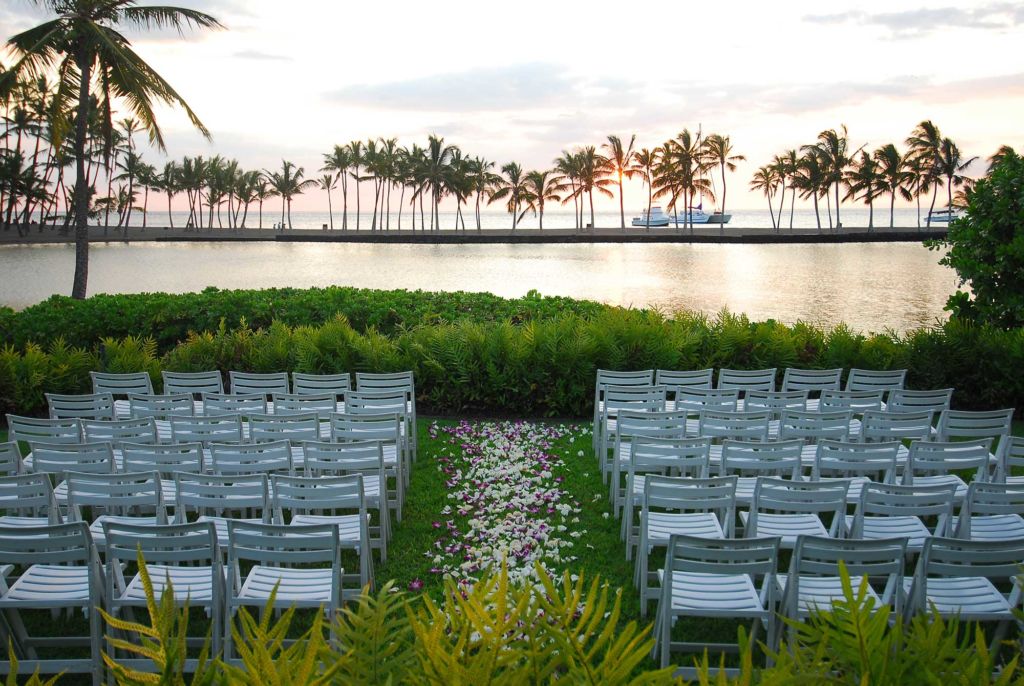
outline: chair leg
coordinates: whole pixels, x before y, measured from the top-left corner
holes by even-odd
[[[636,580],[640,593],[640,610],[642,618],[646,618],[648,607],[648,555],[647,546],[641,546],[637,553]]]

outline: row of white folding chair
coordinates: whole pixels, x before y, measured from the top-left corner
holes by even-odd
[[[173,417],[164,423],[150,418],[111,421],[72,419],[45,420],[7,415],[10,437],[14,441],[76,444],[85,442],[108,441],[116,446],[122,442],[144,443],[207,442],[239,442],[246,440],[257,442],[285,439],[294,441],[323,440],[342,442],[357,440],[382,440],[385,444],[386,458],[396,472],[403,475],[402,491],[407,486],[411,459],[410,441],[407,434],[403,435],[401,417],[396,413],[365,413],[359,408],[345,414],[332,413],[324,423],[316,413],[276,415],[252,415],[244,422],[239,415],[223,415],[212,417]]]
[[[996,647],[1022,601],[1020,584],[1006,581],[1015,577],[1024,554],[1024,539],[994,542],[978,542],[936,537],[927,540],[912,577],[904,577],[905,539],[848,540],[803,536],[797,539],[787,574],[777,574],[780,539],[772,537],[736,540],[673,536],[669,541],[665,568],[658,573],[662,583],[655,626],[656,653],[663,667],[669,666],[672,650],[701,651],[736,650],[732,645],[672,642],[671,630],[676,618],[705,617],[741,619],[754,622],[752,634],[765,627],[769,649],[777,648],[783,629],[775,614],[795,620],[805,619],[814,611],[827,611],[846,597],[840,570],[845,569],[855,593],[861,588],[876,610],[882,608],[908,616],[933,611],[947,618],[955,616],[968,621],[995,621],[1000,624],[991,644]]]
[[[769,443],[726,441],[722,446],[722,457],[716,469],[711,460],[709,439],[674,438],[635,436],[631,438],[624,486],[614,493],[616,513],[623,510],[622,535],[626,540],[634,521],[635,512],[642,500],[647,477],[661,475],[707,477],[713,472],[720,476],[738,476],[736,499],[741,506],[751,506],[759,477],[783,478],[800,483],[809,467],[811,482],[833,479],[848,479],[850,489],[849,498],[852,503],[858,500],[862,489],[873,480],[890,484],[896,484],[901,451],[906,450],[899,442],[868,444],[823,441],[814,448],[813,461],[809,465],[804,454],[805,447],[798,440]],[[949,488],[958,504],[967,495],[968,487],[956,472],[973,469],[975,482],[985,483],[988,473],[988,444],[985,440],[974,442],[948,443],[913,442],[900,482],[904,486]]]
[[[119,472],[157,470],[168,478],[176,472],[227,475],[267,474],[304,472],[310,476],[333,475],[344,472],[376,470],[384,491],[374,485],[374,489],[386,494],[386,507],[394,512],[399,522],[404,498],[404,471],[393,450],[389,460],[386,444],[365,434],[361,439],[342,442],[305,441],[295,444],[287,440],[247,443],[192,442],[166,445],[123,443],[116,450],[110,442],[75,444],[33,444],[33,454],[25,459],[25,470],[51,474],[57,481],[58,501],[63,503],[67,495],[63,475],[69,472],[111,474]],[[173,482],[168,481],[165,495],[173,500]],[[395,477],[395,489],[387,489],[387,477]]]
[[[93,539],[101,550],[105,548],[104,526],[108,523],[154,526],[168,523],[168,508],[173,504],[177,523],[184,523],[190,510],[217,524],[220,531],[226,531],[226,518],[207,514],[220,509],[245,510],[258,519],[283,524],[333,523],[339,526],[344,544],[357,550],[361,557],[361,586],[372,579],[371,547],[378,547],[385,556],[388,515],[379,498],[379,481],[360,471],[336,476],[300,477],[277,474],[238,475],[226,474],[211,476],[195,473],[175,472],[172,479],[175,484],[173,500],[167,503],[159,471],[108,474],[67,472],[66,477],[67,520],[88,522]],[[0,519],[0,525],[30,526],[62,521],[56,496],[43,485],[48,483],[43,474],[0,479],[0,490],[6,501],[23,492],[33,503],[27,511],[18,506],[19,515],[10,520]],[[376,542],[370,537],[368,509],[378,510]],[[317,515],[318,511],[351,510],[355,515]],[[40,501],[45,494],[50,502],[44,517]]]
[[[0,631],[11,643],[12,653],[4,665],[10,669],[10,658],[18,656],[21,668],[46,673],[64,672],[91,673],[95,686],[105,678],[101,655],[103,631],[99,612],[89,611],[89,637],[29,637],[20,615],[23,610],[89,609],[103,607],[112,617],[124,617],[126,609],[147,606],[140,573],[131,572],[140,550],[145,559],[148,575],[158,597],[169,582],[173,584],[175,604],[206,608],[212,619],[213,652],[219,653],[223,644],[225,658],[234,660],[229,623],[237,608],[262,609],[275,593],[276,607],[326,608],[333,616],[341,608],[343,585],[341,554],[344,545],[336,525],[282,526],[234,522],[228,526],[227,569],[222,568],[220,544],[209,522],[146,527],[109,523],[105,527],[107,565],[102,567],[88,528],[81,521],[29,529],[0,528],[0,556],[18,570],[0,582],[0,605],[9,620]],[[36,648],[80,644],[90,646],[89,659],[40,659]],[[148,661],[117,654],[114,643],[106,648],[123,666],[146,669]],[[187,660],[185,670],[195,670],[196,660]],[[112,638],[121,637],[114,627],[109,628]]]
[[[737,531],[736,516],[742,523],[743,538],[778,536],[783,547],[791,548],[800,535],[873,539],[897,537],[907,538],[909,550],[918,551],[927,537],[952,533],[954,490],[952,486],[902,486],[874,483],[865,484],[856,500],[848,498],[849,480],[805,481],[757,477],[749,510],[742,509],[736,495],[738,478],[731,476],[702,479],[650,476],[645,483],[641,501],[639,526],[627,526],[627,561],[635,543],[637,551],[634,581],[640,592],[642,612],[646,612],[645,602],[657,595],[649,590],[648,561],[652,548],[664,547],[672,533],[714,538],[729,538]],[[1019,521],[1024,508],[1024,489],[1012,488],[999,494],[1002,498],[1000,514],[1014,513]],[[856,503],[855,514],[847,515],[848,505]],[[928,518],[934,522],[930,528],[921,519]]]

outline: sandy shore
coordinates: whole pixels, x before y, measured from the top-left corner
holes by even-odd
[[[90,242],[157,242],[176,241],[199,242],[250,242],[255,241],[310,242],[421,243],[427,244],[546,243],[776,243],[853,242],[914,242],[946,236],[946,227],[918,228],[881,228],[845,227],[839,232],[819,232],[815,229],[783,229],[779,234],[770,229],[726,226],[723,234],[717,225],[695,227],[692,234],[688,230],[668,228],[646,230],[642,228],[551,229],[483,230],[400,231],[357,231],[242,229],[187,230],[182,228],[132,227],[126,231],[115,227],[90,227]],[[26,235],[20,237],[14,228],[0,231],[0,244],[57,244],[73,242],[73,234],[65,234],[51,227],[32,227]]]

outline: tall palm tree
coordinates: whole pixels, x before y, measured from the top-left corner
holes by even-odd
[[[836,214],[836,230],[841,229],[839,188],[844,178],[844,174],[852,159],[861,149],[851,153],[847,129],[843,124],[839,132],[834,129],[825,130],[818,134],[818,144],[829,172],[829,179],[835,190]]]
[[[291,214],[291,202],[293,197],[302,193],[308,188],[316,184],[315,179],[304,179],[304,169],[296,166],[291,162],[282,159],[282,168],[280,172],[265,171],[270,185],[278,196],[282,196],[282,224],[284,224],[287,210],[287,228],[292,229]]]
[[[656,196],[670,195],[670,206],[675,207],[681,197],[684,202],[684,223],[693,232],[692,213],[692,202],[697,193],[709,196],[713,201],[714,195],[710,182],[703,174],[710,168],[699,135],[695,137],[685,128],[677,137],[664,145],[659,169]]]
[[[800,191],[801,199],[813,198],[818,233],[822,233],[822,227],[819,208],[819,199],[828,194],[828,179],[826,170],[822,163],[820,153],[813,145],[810,150],[805,150],[799,160],[791,180],[792,186]]]
[[[745,161],[745,156],[733,153],[733,148],[729,136],[723,136],[719,134],[711,134],[705,138],[704,144],[707,155],[721,169],[722,187],[720,212],[724,215],[726,211],[726,197],[727,193],[726,182],[726,171],[734,172],[736,168],[736,162]],[[724,221],[720,225],[720,232],[724,234]]]
[[[964,159],[959,148],[949,137],[943,138],[939,146],[936,162],[937,171],[945,179],[948,196],[948,209],[953,210],[953,187],[962,188],[970,180],[962,174],[972,164],[977,160],[977,156]]]
[[[578,151],[578,170],[580,185],[580,192],[588,194],[590,213],[590,228],[593,229],[595,225],[595,217],[593,199],[593,193],[595,189],[603,195],[610,198],[614,197],[613,193],[606,187],[613,182],[600,176],[600,158],[594,146],[586,146]]]
[[[356,187],[355,191],[356,199],[356,231],[360,229],[361,214],[360,185],[360,169],[364,163],[364,149],[362,141],[354,140],[349,144],[348,148],[352,171],[350,176],[356,181]]]
[[[331,153],[324,154],[324,165],[320,170],[335,173],[336,181],[340,181],[343,197],[343,207],[342,230],[347,230],[347,189],[348,171],[352,164],[352,160],[349,147],[339,145],[335,145]]]
[[[1003,144],[992,156],[988,158],[988,165],[987,172],[990,172],[1006,158],[1018,155],[1012,146]]]
[[[869,232],[873,230],[873,201],[886,191],[885,181],[880,171],[878,162],[866,151],[860,151],[850,167],[844,173],[843,182],[848,190],[843,199],[860,197],[869,207],[869,221],[868,226]]]
[[[494,186],[500,182],[500,177],[491,171],[496,164],[481,157],[475,157],[467,162],[467,172],[470,183],[471,192],[475,194],[475,213],[476,227],[478,231],[482,230],[481,223],[481,203],[484,197],[489,195]]]
[[[942,185],[941,176],[938,170],[938,161],[939,149],[942,139],[940,129],[930,120],[924,120],[915,127],[905,142],[909,150],[909,154],[914,161],[914,166],[921,169],[922,179],[918,185],[918,191],[927,193],[929,188],[933,189],[933,193],[929,212],[926,218],[926,226],[930,227],[931,219],[937,197],[938,188]]]
[[[768,201],[773,230],[777,231],[778,229],[775,219],[774,209],[772,203],[772,198],[778,185],[778,177],[775,169],[773,165],[766,165],[759,168],[754,174],[750,184],[751,190],[760,190],[764,195]]]
[[[896,194],[901,195],[904,199],[909,200],[913,197],[907,187],[913,180],[913,174],[907,170],[906,157],[898,151],[894,144],[890,143],[879,147],[873,154],[875,160],[879,165],[879,171],[884,181],[885,189],[890,195],[890,228],[894,228],[894,209]]]
[[[650,227],[650,216],[653,200],[653,193],[654,171],[658,164],[659,160],[659,153],[657,148],[653,151],[647,148],[643,148],[634,155],[633,164],[633,169],[636,176],[640,177],[648,189],[647,222],[645,230],[649,231]]]
[[[580,175],[580,159],[578,153],[573,153],[563,150],[561,155],[554,160],[554,168],[564,179],[569,181],[571,193],[562,200],[563,204],[567,203],[570,197],[574,203],[574,217],[575,229],[582,228],[582,211]]]
[[[427,185],[431,190],[431,202],[432,214],[431,227],[440,230],[439,217],[439,205],[444,189],[449,164],[456,149],[453,145],[445,144],[444,138],[431,134],[428,138],[428,145],[425,152],[425,180]]]
[[[169,227],[174,228],[172,212],[172,203],[173,197],[180,191],[180,168],[175,161],[170,161],[165,164],[162,173],[158,174],[156,187],[167,195],[167,204]]]
[[[255,188],[254,196],[258,202],[259,214],[259,228],[262,229],[262,222],[263,206],[264,202],[276,196],[278,192],[271,186],[269,181],[263,173],[259,173],[259,178]]]
[[[88,277],[88,211],[89,189],[86,173],[87,123],[92,94],[98,93],[105,146],[109,153],[111,130],[111,106],[118,98],[147,132],[151,141],[161,151],[165,150],[164,139],[155,117],[154,107],[158,102],[181,107],[198,130],[209,139],[209,132],[189,106],[173,87],[135,52],[118,25],[134,29],[220,28],[220,23],[210,15],[195,10],[173,7],[138,6],[135,0],[33,0],[39,5],[53,12],[58,17],[11,37],[7,44],[18,60],[0,75],[0,99],[8,95],[22,73],[34,75],[53,71],[60,76],[55,113],[67,122],[70,111],[75,111],[74,150],[77,179],[74,198],[76,245],[76,265],[71,297],[82,299],[86,296]],[[70,104],[77,96],[77,108]]]
[[[314,179],[316,184],[321,190],[326,191],[328,200],[329,212],[329,222],[330,230],[334,231],[333,220],[333,213],[331,197],[331,191],[337,189],[337,179],[334,174],[328,173]]]
[[[633,167],[634,147],[636,137],[634,133],[631,138],[627,147],[617,135],[609,135],[606,142],[601,147],[606,153],[599,158],[600,172],[605,178],[618,186],[621,228],[625,230],[623,187],[623,178],[632,178],[637,174]]]
[[[792,181],[792,177],[796,172],[799,161],[799,157],[796,150],[792,149],[785,152],[780,155],[776,155],[772,163],[775,168],[781,187],[781,194],[777,226],[781,229],[781,224],[782,212],[784,208],[784,202],[786,198],[786,185],[787,181]],[[791,206],[790,223],[789,228],[792,233],[795,205],[796,188],[791,185]]]
[[[543,231],[543,219],[546,201],[561,202],[561,194],[567,188],[554,170],[542,171],[535,171],[527,172],[526,177],[528,192],[527,210],[537,211],[539,218],[539,229]]]
[[[506,200],[506,208],[512,215],[512,231],[516,230],[521,215],[519,210],[525,200],[529,198],[530,186],[521,166],[515,162],[511,162],[502,166],[501,171],[504,176],[495,190],[491,194],[488,204],[492,203],[498,200]],[[522,214],[526,214],[524,209]]]

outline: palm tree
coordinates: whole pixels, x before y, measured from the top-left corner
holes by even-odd
[[[530,187],[521,167],[517,162],[510,162],[500,168],[505,178],[501,178],[499,184],[490,197],[488,204],[492,203],[498,200],[507,199],[506,205],[508,210],[512,215],[512,231],[516,230],[518,222],[522,215],[519,213],[519,209],[524,200],[529,199]]]
[[[932,200],[926,220],[926,226],[930,227],[932,213],[936,202],[938,189],[941,184],[941,176],[938,170],[938,157],[942,136],[938,127],[930,120],[924,120],[917,125],[905,142],[909,149],[908,154],[914,161],[914,167],[921,167],[922,178],[918,184],[918,191],[927,193],[929,188],[933,189]]]
[[[561,193],[567,188],[554,170],[547,171],[532,171],[526,174],[528,193],[527,209],[539,213],[539,229],[543,231],[543,221],[545,201],[561,202]]]
[[[614,183],[606,178],[601,178],[600,163],[601,159],[594,146],[586,146],[578,151],[578,169],[581,192],[587,193],[589,201],[590,213],[590,228],[593,229],[595,225],[595,217],[593,199],[593,193],[595,189],[604,196],[611,198],[615,195],[606,187]]]
[[[255,199],[259,204],[259,228],[262,229],[262,222],[263,206],[264,202],[276,196],[277,192],[270,184],[270,182],[263,173],[259,173],[258,181],[255,188],[254,195]]]
[[[961,173],[977,160],[977,156],[964,160],[958,147],[949,137],[943,138],[939,146],[936,161],[936,167],[939,174],[945,179],[948,196],[948,209],[953,210],[953,186],[960,188],[970,180]]]
[[[841,133],[833,129],[826,130],[819,133],[817,144],[821,151],[828,170],[829,182],[835,187],[836,217],[836,229],[840,230],[842,226],[841,222],[840,209],[839,187],[843,180],[844,174],[852,159],[860,150],[850,153],[847,126],[841,125]]]
[[[799,161],[799,157],[795,149],[791,149],[780,155],[776,155],[773,161],[777,175],[781,184],[781,195],[778,220],[778,226],[781,230],[781,218],[786,196],[786,184],[787,180],[792,181],[792,177],[796,172]],[[792,233],[795,207],[796,188],[791,185],[791,211],[789,228]]]
[[[439,205],[445,185],[446,177],[451,158],[456,148],[452,145],[444,144],[444,138],[431,134],[428,138],[428,144],[425,154],[424,180],[426,185],[431,189],[431,201],[432,215],[431,226],[433,231],[435,226],[440,230],[439,219]]]
[[[634,133],[631,137],[628,146],[624,146],[621,139],[615,135],[608,135],[606,143],[602,144],[602,149],[608,153],[599,158],[600,172],[608,180],[618,185],[621,228],[625,230],[623,187],[623,178],[634,178],[636,172],[633,167],[634,147],[636,137]]]
[[[899,152],[894,144],[890,143],[879,147],[874,153],[874,159],[879,163],[879,171],[884,181],[885,189],[890,195],[890,228],[894,228],[894,208],[896,195],[900,194],[904,199],[909,200],[913,197],[907,187],[913,180],[913,174],[907,170],[906,157]]]
[[[356,183],[356,201],[357,205],[356,214],[356,231],[360,229],[361,212],[360,199],[360,168],[364,163],[364,150],[362,141],[354,140],[349,144],[348,149],[351,166],[353,170],[350,174]]]
[[[155,187],[166,194],[168,204],[167,208],[168,212],[169,227],[173,228],[172,204],[173,196],[179,192],[180,188],[180,176],[181,170],[175,161],[165,163],[163,171],[157,177],[157,182]]]
[[[761,190],[768,201],[773,230],[778,231],[775,219],[775,215],[772,203],[772,197],[778,185],[778,179],[776,171],[773,165],[766,165],[759,168],[755,173],[750,183],[751,190]]]
[[[18,60],[0,75],[0,98],[6,98],[21,74],[58,73],[60,81],[54,113],[66,123],[72,110],[71,103],[76,95],[74,145],[77,179],[74,198],[76,242],[76,265],[71,297],[82,299],[86,296],[88,276],[88,215],[89,187],[86,172],[87,123],[92,94],[98,91],[105,147],[109,154],[111,133],[110,114],[113,100],[120,99],[161,151],[165,150],[164,139],[154,115],[154,106],[160,102],[181,107],[198,130],[209,139],[209,132],[185,101],[155,70],[133,51],[119,24],[135,29],[172,28],[182,31],[186,28],[220,28],[219,22],[210,15],[195,10],[172,7],[138,6],[134,0],[33,0],[59,16],[13,37],[7,43]]]
[[[720,168],[723,188],[721,198],[721,214],[726,214],[726,170],[732,172],[736,170],[736,162],[745,161],[745,156],[733,153],[730,137],[717,134],[710,134],[705,140],[705,149],[709,158]],[[724,221],[720,225],[720,232],[724,234]]]
[[[554,160],[554,168],[564,179],[569,181],[571,190],[570,195],[562,200],[563,204],[571,197],[574,203],[574,217],[575,229],[582,228],[582,210],[580,176],[580,161],[578,153],[573,153],[563,150],[561,155]]]
[[[650,216],[653,200],[653,191],[654,171],[658,164],[659,160],[659,154],[657,148],[653,151],[643,148],[634,155],[633,164],[634,174],[642,179],[648,190],[647,221],[646,230],[649,231],[650,227]]]
[[[805,150],[803,155],[799,160],[791,180],[793,187],[800,190],[801,199],[813,198],[818,233],[822,232],[819,207],[819,198],[828,195],[828,178],[820,156],[820,151],[814,146],[810,146],[810,150]]]
[[[676,138],[666,143],[662,148],[661,161],[656,182],[659,188],[655,196],[670,195],[670,204],[673,208],[681,197],[684,202],[684,223],[693,231],[692,216],[692,201],[698,192],[702,195],[708,195],[713,201],[714,197],[710,182],[703,174],[709,168],[699,136],[695,137],[685,128]]]
[[[491,171],[496,164],[479,156],[468,161],[467,166],[467,174],[470,182],[471,192],[475,194],[475,213],[476,227],[478,231],[482,230],[481,223],[481,202],[484,197],[489,195],[493,187],[500,182],[500,177]]]
[[[869,232],[873,230],[873,201],[886,191],[884,178],[880,172],[878,163],[867,151],[860,151],[858,156],[853,162],[852,166],[845,171],[843,181],[848,190],[843,199],[857,198],[859,195],[869,207],[869,221],[868,226]]]
[[[292,198],[302,193],[306,189],[316,184],[316,180],[310,179],[304,180],[304,168],[295,166],[292,162],[282,160],[282,172],[272,172],[267,169],[264,173],[268,176],[268,181],[276,195],[282,196],[282,224],[285,224],[285,215],[287,207],[287,228],[292,229],[290,209]]]
[[[343,212],[342,227],[343,231],[347,230],[347,190],[348,170],[352,163],[349,147],[339,145],[335,145],[331,153],[324,154],[324,165],[320,170],[334,173],[336,177],[336,181],[340,181],[343,195]]]
[[[330,230],[334,231],[333,220],[333,212],[331,198],[331,190],[337,189],[337,179],[334,174],[327,173],[315,179],[315,183],[321,190],[325,190],[327,194],[329,209],[329,220]]]

